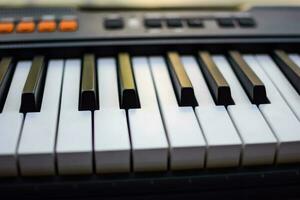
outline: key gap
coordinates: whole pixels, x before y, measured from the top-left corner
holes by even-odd
[[[61,81],[60,93],[59,102],[58,111],[58,115],[56,121],[56,132],[55,137],[54,154],[54,160],[55,174],[58,175],[58,166],[57,155],[56,151],[57,145],[58,132],[60,115],[61,111],[61,103],[62,99],[63,85],[64,81],[65,67],[65,61],[63,61],[63,69]]]
[[[279,149],[280,144],[279,143],[279,139],[275,133],[275,132],[272,127],[270,123],[269,123],[267,119],[263,113],[260,109],[258,105],[258,110],[259,110],[262,116],[270,129],[273,135],[277,141],[276,143],[278,144],[276,144],[275,155],[273,161],[273,165],[276,165],[277,161],[277,157]]]
[[[197,122],[202,133],[204,140],[206,144],[206,146],[204,156],[204,164],[203,169],[206,169],[207,167],[207,160],[209,147],[207,138],[204,131],[203,127],[202,127],[200,119],[197,114],[195,110],[197,106],[198,107],[200,107],[204,106],[198,103],[198,105],[194,107],[193,106],[193,110],[197,120]],[[179,57],[181,58],[180,59],[184,68],[185,65],[184,62],[182,60],[183,56],[184,57],[189,55],[183,55]],[[187,73],[186,71],[187,75],[188,77],[189,75],[188,71]],[[196,96],[195,94],[195,99],[197,99]],[[199,65],[197,62],[196,64],[199,66]],[[216,105],[215,102],[214,103],[213,101],[214,105]],[[201,73],[202,73],[201,69],[200,72]],[[193,55],[192,58],[194,58]],[[192,84],[192,79],[191,82]],[[212,98],[213,100],[213,97]]]
[[[21,170],[20,166],[19,157],[17,154],[18,154],[19,147],[21,139],[22,131],[23,133],[24,122],[26,117],[26,113],[23,113],[23,117],[21,125],[21,127],[18,137],[17,144],[16,146],[15,155],[17,159],[16,158],[17,173],[20,177],[21,175]]]
[[[240,152],[239,162],[239,166],[237,167],[243,167],[242,164],[243,164],[242,162],[244,154],[245,147],[245,143],[239,131],[238,130],[234,120],[232,116],[231,117],[231,113],[228,110],[227,106],[225,107],[229,117],[230,117],[230,119],[240,139],[242,143],[242,150]]]
[[[99,84],[98,79],[98,66],[97,68],[98,62],[98,57],[95,56],[94,65],[95,63],[95,83],[96,81],[95,85],[96,84],[95,88],[96,92],[96,96],[97,106],[98,106],[96,110],[100,110],[100,100],[99,87],[98,82]]]
[[[272,127],[270,122],[269,124],[269,122],[262,111],[258,105],[258,107],[259,109],[262,114],[262,115],[269,127],[277,141],[277,143],[276,147],[274,160],[273,164],[276,165],[280,164],[279,163],[277,164],[279,148],[280,148],[280,140],[278,135],[278,138],[276,132]],[[279,94],[279,96],[283,102],[285,104],[286,104],[284,99],[282,97],[280,93],[277,89],[275,85],[273,83],[271,79],[270,81],[269,75],[268,77],[263,69],[262,69],[261,72],[264,76],[265,74],[265,80],[268,80],[270,84],[269,87],[270,85],[269,89],[273,87],[273,90]],[[260,69],[262,68],[261,65],[257,60],[256,57],[253,56],[253,60],[255,60],[255,62]],[[267,89],[267,86],[266,87]]]
[[[133,170],[133,152],[132,148],[133,150],[132,145],[133,147],[132,142],[131,135],[130,124],[129,120],[128,109],[124,110],[126,111],[126,117],[128,132],[129,136],[130,148],[130,171],[131,173],[135,172]]]
[[[94,111],[91,111],[92,123],[92,152],[93,150],[92,157],[92,170],[95,175],[96,171],[96,160],[95,156],[96,158],[95,153],[95,134],[93,133],[95,133],[94,129],[95,131],[94,124],[95,124],[94,119]]]
[[[275,132],[272,127],[270,123],[268,121],[264,114],[261,110],[258,104],[257,106],[261,114],[271,131],[274,137],[276,138],[277,142],[276,146],[275,155],[273,162],[273,165],[276,165],[277,161],[277,157],[279,150],[280,143],[279,139],[275,133]],[[257,62],[257,63],[269,79],[270,81],[277,90],[280,95],[284,100],[285,102],[285,98],[281,95],[281,93],[274,82],[272,80],[270,77],[270,76],[261,65],[260,62]],[[285,103],[289,106],[287,102]],[[291,108],[292,112],[294,111]],[[270,103],[271,105],[271,100]],[[256,60],[256,57],[255,58]]]
[[[196,113],[195,108],[197,107],[193,107],[193,110],[195,115],[200,129],[206,144],[206,146],[204,156],[204,162],[203,169],[206,169],[207,163],[207,156],[209,148],[208,141],[204,133],[205,133],[203,129],[199,118],[198,119],[198,115]],[[199,108],[201,105],[198,105]]]
[[[150,70],[151,78],[155,91],[155,96],[158,106],[157,104],[158,108],[160,114],[164,129],[166,137],[168,144],[168,150],[167,167],[167,171],[171,171],[171,152],[170,154],[171,148],[170,141],[168,135],[165,123],[165,120],[162,113],[162,109],[160,104],[157,91],[157,87],[154,81],[154,77],[152,69],[151,64],[149,61],[149,57],[147,57],[147,63],[150,69],[148,70]]]
[[[79,110],[77,111],[82,111],[80,107],[81,103],[81,94],[82,84],[81,86],[82,78],[83,70],[83,66],[84,62],[83,64],[84,61],[81,61],[80,64],[80,76],[79,74],[80,77],[78,85],[79,83],[79,89],[78,94],[79,92],[78,104],[76,105],[78,105],[77,109]]]

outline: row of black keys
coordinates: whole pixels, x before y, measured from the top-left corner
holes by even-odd
[[[41,105],[47,68],[45,56],[37,56],[33,59],[31,68],[22,93],[20,112],[39,112]],[[253,104],[262,104],[269,103],[266,93],[265,87],[263,83],[247,64],[240,53],[236,51],[229,51],[228,58],[235,73]],[[232,105],[234,102],[231,96],[230,87],[221,73],[216,66],[208,52],[198,52],[198,60],[202,71],[217,106],[218,105]],[[181,62],[179,54],[175,52],[168,52],[166,56],[170,75],[177,98],[179,106],[197,106],[197,102],[194,93],[193,87],[187,75]],[[99,109],[99,105],[95,59],[94,54],[85,54],[83,58],[82,67],[80,89],[79,110],[95,110]],[[120,101],[120,107],[126,109],[140,107],[138,93],[135,83],[130,57],[128,53],[120,53],[118,56],[118,73]],[[282,71],[300,95],[300,69],[294,62],[290,60],[288,56],[284,51],[276,50],[273,54],[274,59]],[[0,63],[0,113],[3,108],[15,67],[15,63],[11,57],[4,57]]]

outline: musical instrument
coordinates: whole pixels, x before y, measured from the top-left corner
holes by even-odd
[[[59,195],[118,197],[148,194],[165,196],[172,195],[180,199],[183,193],[191,198],[203,196],[213,189],[214,196],[225,197],[228,190],[236,189],[240,195],[247,190],[275,197],[280,194],[298,196],[300,149],[300,7],[254,7],[246,11],[228,10],[219,11],[187,10],[92,10],[69,8],[6,8],[0,11],[0,192],[5,196],[39,195],[55,197]]]

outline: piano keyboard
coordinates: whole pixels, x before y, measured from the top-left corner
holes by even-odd
[[[230,51],[223,54],[216,54],[201,50],[196,54],[181,54],[175,51],[169,51],[164,55],[134,56],[122,51],[115,57],[99,57],[94,54],[85,54],[80,58],[52,59],[38,55],[31,60],[18,60],[12,57],[1,57],[0,68],[1,109],[0,118],[0,176],[38,176],[118,173],[168,171],[271,165],[300,162],[300,55],[287,53],[281,50],[276,50],[271,54],[244,54],[237,51]]]
[[[245,10],[164,9],[134,10],[71,8],[0,8],[0,198],[47,197],[59,198],[63,196],[73,198],[98,197],[143,197],[154,196],[181,199],[183,194],[203,198],[209,193],[224,198],[233,193],[239,198],[250,195],[263,193],[267,198],[278,197],[300,197],[300,171],[300,7],[255,7]]]

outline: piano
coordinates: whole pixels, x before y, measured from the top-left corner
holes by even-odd
[[[299,197],[300,171],[300,7],[257,7],[246,10],[156,9],[132,9],[106,10],[51,7],[0,8],[0,198],[11,197],[37,199],[55,198],[92,199],[96,198],[115,199],[122,198],[141,199],[195,199],[208,197],[223,198],[280,198]]]

